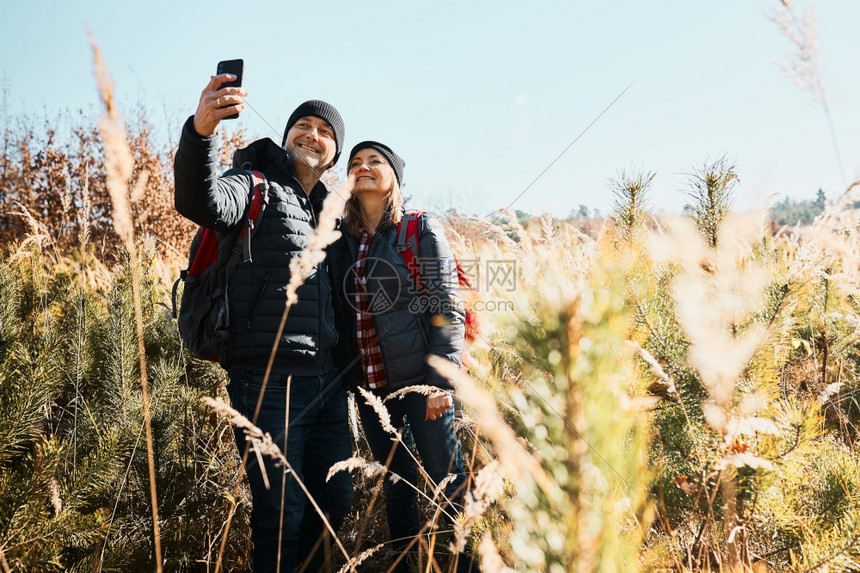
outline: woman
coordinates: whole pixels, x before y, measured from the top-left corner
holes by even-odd
[[[405,214],[400,188],[405,163],[390,147],[368,140],[353,147],[348,160],[348,178],[354,182],[353,195],[347,203],[341,228],[343,235],[329,252],[332,276],[337,292],[337,309],[342,325],[342,356],[350,384],[370,391],[383,399],[400,389],[415,385],[433,386],[441,390],[430,397],[412,392],[386,402],[393,423],[404,437],[402,442],[392,441],[392,435],[384,429],[378,415],[362,396],[356,400],[367,440],[375,459],[408,482],[384,480],[388,525],[394,548],[399,552],[419,549],[414,539],[421,529],[415,488],[425,483],[414,457],[403,445],[413,440],[423,463],[423,472],[437,485],[450,474],[457,476],[445,488],[447,500],[440,502],[445,513],[455,514],[462,501],[465,476],[460,444],[452,428],[454,416],[451,382],[426,365],[426,354],[435,354],[459,364],[464,334],[464,306],[459,294],[456,265],[442,230],[423,214],[417,214],[417,243],[412,243],[417,269],[411,271],[398,248],[398,231]],[[405,555],[398,564],[398,571],[409,570]],[[469,559],[460,556],[458,569],[466,570]]]

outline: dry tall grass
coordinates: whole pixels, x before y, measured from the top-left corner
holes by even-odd
[[[90,41],[94,56],[94,68],[100,95],[105,109],[99,128],[105,151],[106,185],[112,201],[111,216],[114,228],[130,255],[132,270],[138,267],[138,255],[133,232],[133,226],[129,204],[141,198],[149,172],[142,171],[134,188],[129,192],[128,182],[132,174],[134,165],[131,151],[126,143],[125,125],[118,113],[113,95],[113,85],[97,43],[90,33]],[[142,307],[138,272],[132,271],[132,288],[136,323],[145,434],[151,498],[153,540],[156,572],[161,573],[163,565],[159,519],[154,447],[151,419],[151,407],[144,342]]]
[[[691,172],[687,197],[694,201],[691,217],[652,216],[647,207],[651,174],[623,173],[611,184],[618,198],[611,218],[593,235],[546,216],[522,225],[513,213],[499,213],[493,226],[478,218],[449,219],[450,240],[461,258],[481,261],[474,302],[494,301],[497,311],[484,310],[470,378],[443,362],[431,363],[455,380],[466,412],[458,426],[472,474],[463,509],[450,533],[437,530],[448,507],[439,483],[420,487],[426,526],[415,542],[424,570],[450,568],[465,548],[480,556],[485,570],[571,571],[706,570],[849,571],[860,569],[860,434],[860,226],[853,185],[809,227],[770,234],[761,213],[734,213],[729,202],[737,168],[719,159]],[[48,142],[34,154],[31,127],[18,136],[7,128],[4,160],[0,278],[0,538],[0,569],[118,570],[164,568],[184,571],[217,569],[219,547],[228,569],[248,570],[247,496],[234,486],[240,466],[226,421],[235,415],[216,401],[220,415],[200,406],[201,394],[217,394],[223,375],[184,352],[166,309],[171,260],[193,233],[178,220],[155,226],[156,217],[173,217],[167,153],[152,152],[148,139],[84,126],[75,129],[75,148]],[[343,570],[377,569],[388,560],[379,486],[383,479],[398,479],[370,459],[359,433],[356,456],[336,469],[355,472],[359,487],[356,510],[334,540]],[[333,225],[321,225],[320,247],[335,236]],[[149,456],[140,454],[145,433]],[[452,547],[439,547],[449,533]]]
[[[790,0],[780,0],[780,5],[772,10],[770,17],[790,43],[790,50],[779,65],[796,86],[808,97],[820,105],[827,121],[843,185],[848,186],[835,128],[827,99],[820,52],[818,44],[817,18],[814,2],[811,0],[801,16]]]
[[[460,428],[473,475],[464,511],[456,523],[454,551],[470,548],[490,568],[506,567],[518,570],[595,570],[756,568],[804,570],[825,562],[834,571],[855,567],[859,481],[856,460],[860,360],[856,351],[860,249],[850,194],[808,228],[771,237],[757,215],[727,215],[711,226],[682,218],[651,217],[645,209],[627,209],[596,240],[546,217],[523,229],[513,217],[488,230],[482,220],[452,220],[452,242],[462,257],[515,263],[517,280],[475,293],[480,300],[507,300],[514,310],[484,313],[482,338],[473,348],[473,379],[457,378],[467,416]],[[356,478],[368,490],[358,492],[361,512],[350,519],[338,537],[345,548],[357,541],[338,566],[373,569],[383,562],[385,535],[376,485],[389,477],[354,459],[354,468],[370,473]],[[48,226],[32,215],[31,232],[3,264],[21,266],[26,253],[50,253],[43,263],[57,269],[68,268]],[[75,265],[75,292],[105,291],[112,278],[94,255]],[[97,374],[75,366],[70,397],[83,405],[99,385]],[[63,513],[75,507],[62,474],[56,474],[59,490],[46,478],[44,498]],[[10,568],[22,562],[21,537],[4,538],[0,546]],[[438,487],[429,486],[424,504],[430,528],[439,511]],[[206,552],[213,567],[225,530],[215,524]],[[192,380],[205,370],[188,357],[183,375]],[[619,179],[622,190],[643,192],[634,175]],[[234,474],[219,473],[222,491],[231,491]],[[157,342],[145,333],[148,357],[170,337]],[[166,285],[154,281],[156,303],[166,297]],[[80,409],[76,419],[78,442],[87,413]],[[168,412],[155,407],[152,416],[163,426]],[[5,370],[0,387],[7,387],[17,371]],[[430,557],[442,565],[444,548],[436,547]],[[122,532],[108,528],[112,544],[123,538]],[[156,455],[156,473],[162,476],[164,459]],[[479,284],[490,284],[484,263]],[[19,320],[4,314],[3,329]],[[246,522],[240,522],[239,539],[246,539]],[[425,558],[432,546],[417,541]],[[71,332],[86,332],[75,318]],[[164,562],[175,563],[176,544]],[[194,555],[200,547],[187,546],[180,550]],[[178,508],[188,502],[172,496]]]

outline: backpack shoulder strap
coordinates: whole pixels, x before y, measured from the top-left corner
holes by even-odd
[[[251,240],[257,229],[268,202],[268,194],[269,184],[265,175],[258,171],[247,171],[251,177],[251,188],[249,192],[251,197],[247,218],[238,235],[232,248],[230,257],[226,264],[224,274],[219,278],[223,281],[225,312],[225,326],[229,328],[230,318],[229,279],[241,259],[247,263],[252,263],[251,246]]]
[[[268,194],[269,184],[263,172],[250,170],[246,172],[251,175],[251,200],[246,221],[234,245],[233,252],[237,254],[242,252],[243,262],[252,262],[251,247],[251,239],[257,230],[259,222],[268,203]]]
[[[418,225],[420,217],[426,213],[423,211],[410,211],[405,213],[402,219],[398,224],[397,241],[397,247],[408,267],[419,290],[423,293],[424,289],[421,281],[420,272],[420,266],[417,259],[420,255],[419,251],[418,236]]]

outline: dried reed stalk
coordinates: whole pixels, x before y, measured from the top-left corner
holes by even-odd
[[[219,398],[204,397],[201,401],[217,412],[228,416],[232,424],[242,429],[255,450],[261,454],[269,456],[285,469],[286,474],[291,474],[319,515],[346,560],[350,560],[350,557],[327,518],[296,472],[292,468],[287,459],[278,446],[273,441],[270,434],[264,432],[240,413],[226,404]]]
[[[402,440],[402,433],[393,426],[389,412],[382,399],[364,388],[358,387],[359,391],[377,415],[384,431],[392,435],[391,440],[398,443],[413,460],[418,470],[427,483],[431,485],[435,493],[433,498],[426,495],[423,491],[407,480],[403,481],[420,495],[432,503],[450,519],[454,519],[453,515],[443,509],[441,504],[434,501],[439,494],[440,484],[436,484],[416,458],[411,449]],[[403,477],[386,469],[387,474],[393,482],[400,481]],[[445,506],[452,506],[451,501],[443,495]],[[440,483],[443,483],[449,478],[445,477]]]
[[[358,555],[352,558],[338,570],[338,573],[344,573],[347,571],[352,571],[365,560],[371,556],[384,546],[384,544],[379,544],[364,551]]]
[[[0,547],[0,567],[2,567],[3,573],[13,573],[5,557],[5,554],[2,547]]]
[[[414,385],[410,386],[407,386],[389,394],[383,401],[384,402],[394,399],[402,399],[406,394],[415,393],[425,396],[429,398],[440,397],[449,394],[447,390],[435,386],[425,385]]]
[[[795,49],[786,56],[785,62],[778,62],[779,66],[803,93],[820,105],[825,114],[834,148],[843,185],[848,186],[835,129],[826,96],[817,40],[817,23],[814,2],[810,1],[801,18],[788,0],[780,0],[780,6],[774,9],[770,17]]]
[[[153,525],[153,540],[157,573],[162,571],[162,561],[153,442],[151,424],[150,399],[148,384],[144,342],[142,311],[139,278],[139,263],[133,235],[133,223],[128,200],[128,184],[134,165],[131,152],[127,144],[125,126],[117,110],[114,95],[113,83],[94,36],[88,31],[94,58],[94,70],[104,110],[99,127],[105,151],[106,184],[112,200],[112,218],[115,231],[119,235],[130,254],[133,297],[137,330],[144,422],[146,438]]]
[[[355,456],[336,463],[331,466],[326,477],[326,481],[330,481],[333,475],[341,471],[347,471],[351,472],[355,470],[361,470],[362,474],[367,478],[372,478],[387,473],[387,468],[375,461],[370,461],[358,456]]]
[[[552,495],[558,490],[558,486],[552,478],[546,474],[537,461],[525,450],[513,431],[499,413],[494,400],[487,392],[479,388],[469,376],[460,372],[457,366],[446,359],[428,354],[427,363],[442,375],[455,382],[458,396],[465,402],[472,406],[477,423],[498,449],[498,458],[502,467],[513,480],[516,476],[531,478],[547,495]]]

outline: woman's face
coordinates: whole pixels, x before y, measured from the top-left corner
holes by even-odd
[[[353,176],[355,181],[353,193],[357,195],[366,193],[379,194],[386,197],[390,192],[395,178],[395,173],[385,157],[373,148],[366,148],[357,152],[348,165],[348,174]]]

